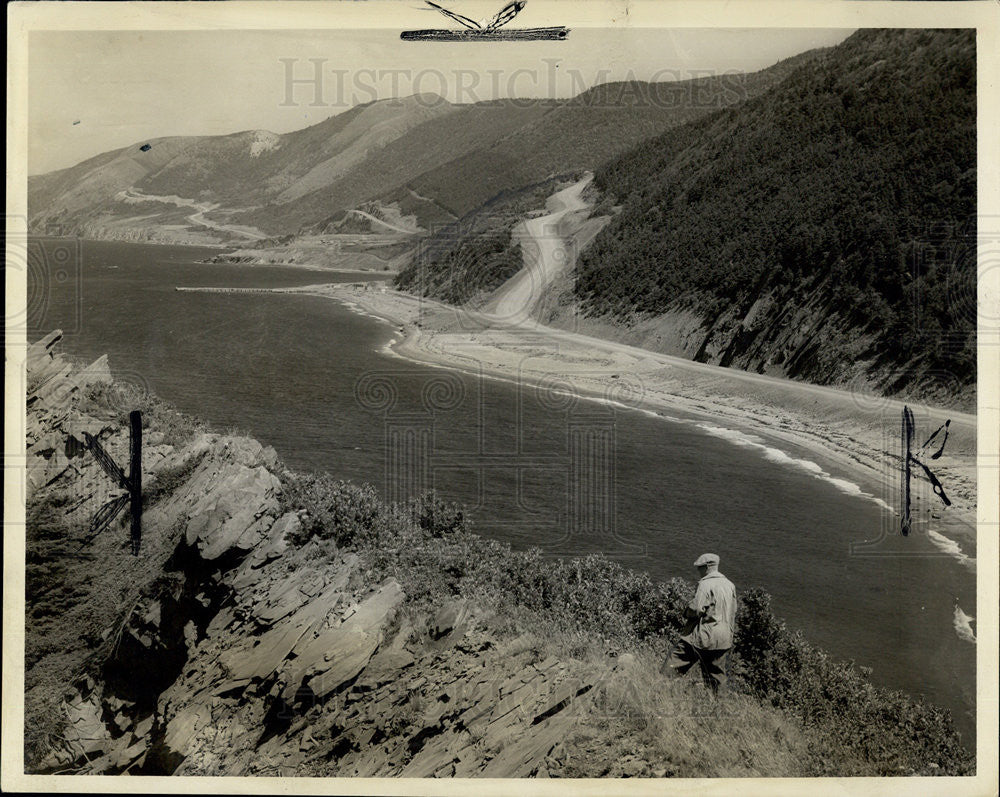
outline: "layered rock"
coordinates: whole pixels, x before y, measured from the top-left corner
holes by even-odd
[[[93,652],[92,676],[66,677],[62,736],[32,771],[113,774],[516,776],[544,774],[561,766],[555,751],[573,724],[573,705],[594,685],[594,676],[553,658],[535,662],[530,651],[513,656],[491,633],[480,606],[457,599],[423,613],[404,609],[407,597],[396,579],[374,580],[357,555],[342,550],[313,561],[291,556],[290,540],[300,528],[300,514],[281,507],[282,471],[275,452],[253,440],[199,432],[177,440],[152,427],[145,432],[143,478],[151,488],[143,518],[143,556],[148,567],[134,603],[106,621],[107,646]],[[92,386],[112,382],[105,357],[83,368],[56,354],[57,332],[28,351],[27,487],[29,504],[61,491],[77,497],[67,504],[58,503],[73,528],[84,527],[107,495],[106,477],[86,449],[84,431],[122,462],[128,447],[124,413],[103,411],[85,395]],[[102,550],[109,558],[127,557],[108,536]],[[123,527],[113,525],[103,535],[123,535]]]

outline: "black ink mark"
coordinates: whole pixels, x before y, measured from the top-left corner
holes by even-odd
[[[901,507],[901,533],[905,536],[909,534],[912,525],[911,506],[911,484],[912,472],[911,463],[920,467],[931,484],[934,492],[947,507],[951,505],[941,483],[935,475],[912,450],[913,437],[915,425],[912,411],[905,405],[902,412],[902,426],[903,468]],[[932,455],[930,459],[938,459],[943,452],[944,446],[947,441],[950,418],[931,435],[917,453],[921,456],[943,429],[945,433],[937,452]]]
[[[540,28],[505,30],[500,29],[513,19],[527,4],[527,0],[513,0],[488,21],[478,22],[468,17],[451,11],[430,0],[424,0],[428,5],[463,26],[465,30],[430,29],[401,32],[400,39],[410,41],[467,42],[478,41],[502,41],[565,40],[570,30],[563,26]]]
[[[147,143],[147,144],[142,145],[140,148],[141,151],[146,152],[150,150],[151,149],[151,145]]]
[[[81,547],[91,541],[114,521],[125,507],[129,506],[131,519],[130,536],[131,547],[133,555],[138,555],[141,541],[142,485],[141,451],[142,439],[141,413],[133,410],[130,414],[130,463],[128,476],[97,440],[85,431],[84,436],[88,447],[103,470],[125,493],[112,499],[103,505],[94,516],[88,534]]]
[[[910,484],[911,474],[911,449],[914,427],[913,416],[908,406],[904,406],[902,414],[903,466],[902,493],[901,532],[903,536],[908,535],[912,524],[911,511],[911,488]]]
[[[448,10],[430,0],[426,0],[427,4],[452,19],[458,22],[465,27],[469,29],[476,30],[480,30],[480,25],[472,19]]]
[[[921,448],[921,455],[942,430],[944,430],[944,437],[936,453],[929,457],[933,460],[939,459],[942,454],[948,438],[950,423],[950,419],[949,419],[931,435]]]
[[[71,123],[75,126],[80,124],[80,120],[76,120]]]

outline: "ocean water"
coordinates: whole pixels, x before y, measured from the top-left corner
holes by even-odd
[[[664,417],[648,411],[476,375],[418,366],[387,353],[394,327],[317,296],[177,292],[176,286],[274,287],[367,279],[356,274],[332,274],[293,268],[198,263],[218,250],[116,243],[41,240],[29,275],[29,339],[62,327],[65,352],[93,359],[107,352],[113,372],[221,429],[240,429],[275,447],[289,466],[374,484],[390,498],[414,484],[433,485],[439,492],[470,507],[478,531],[522,547],[536,545],[556,556],[600,551],[657,579],[696,577],[691,562],[706,550],[721,555],[721,569],[741,588],[762,587],[773,595],[776,614],[836,657],[873,668],[872,680],[947,707],[970,745],[975,734],[975,550],[965,541],[960,547],[932,527],[927,535],[896,536],[890,497],[814,454],[694,417]]]

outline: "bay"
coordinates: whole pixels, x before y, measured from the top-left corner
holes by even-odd
[[[469,506],[478,532],[553,554],[576,555],[600,551],[657,579],[696,578],[691,562],[706,550],[722,556],[721,568],[740,588],[761,587],[773,595],[775,612],[835,657],[872,668],[873,682],[925,697],[949,710],[970,745],[975,733],[975,645],[955,634],[955,607],[975,615],[975,572],[920,540],[903,552],[887,539],[872,549],[889,555],[859,556],[851,545],[878,538],[895,521],[879,503],[876,485],[858,485],[870,496],[852,495],[835,481],[850,478],[808,452],[759,440],[691,418],[664,419],[645,412],[580,399],[572,402],[534,387],[415,365],[386,353],[395,329],[325,298],[300,295],[179,292],[176,287],[279,287],[384,278],[388,275],[322,272],[298,268],[202,263],[218,250],[42,238],[29,274],[29,340],[62,327],[65,351],[90,360],[107,353],[115,375],[222,429],[240,430],[274,447],[289,466],[376,485],[389,498],[407,486],[397,478],[401,454],[419,450],[427,481],[445,497]],[[820,466],[832,477],[816,478]]]

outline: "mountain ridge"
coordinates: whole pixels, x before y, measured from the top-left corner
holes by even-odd
[[[274,236],[312,232],[367,200],[398,201],[405,191],[427,198],[429,204],[413,208],[429,223],[451,220],[479,207],[500,193],[535,184],[557,173],[586,171],[644,139],[726,105],[741,102],[783,78],[792,62],[815,57],[810,51],[754,73],[702,77],[657,84],[624,81],[592,87],[567,100],[511,99],[456,105],[427,94],[364,103],[307,128],[262,139],[259,130],[248,130],[222,136],[167,137],[142,142],[93,157],[74,167],[29,178],[29,229],[36,233],[79,234],[87,229],[151,227],[150,219],[113,203],[115,194],[130,187],[145,195],[173,195],[218,204],[215,217]],[[233,241],[220,233],[199,231],[221,244]],[[172,230],[176,217],[164,221]]]
[[[681,353],[697,360],[801,378],[821,384],[871,385],[890,394],[912,393],[967,405],[975,403],[975,312],[968,286],[975,278],[976,143],[975,40],[968,31],[865,30],[797,70],[774,91],[649,140],[597,170],[595,182],[622,209],[582,255],[572,293],[587,315],[634,328],[641,345],[654,348],[680,329],[665,320],[673,316],[684,328]]]

